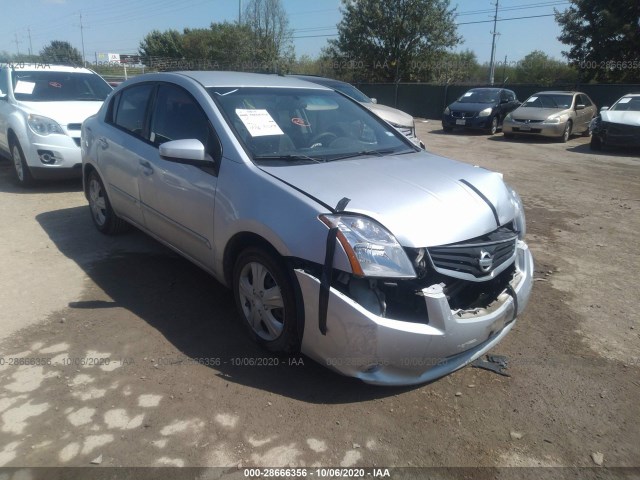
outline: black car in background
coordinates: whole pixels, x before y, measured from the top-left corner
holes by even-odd
[[[455,127],[486,130],[492,136],[501,127],[504,117],[521,105],[513,91],[500,88],[475,88],[468,91],[454,102],[445,108],[442,119],[442,125],[445,132],[451,131]]]

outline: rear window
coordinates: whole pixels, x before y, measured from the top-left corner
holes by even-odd
[[[36,71],[20,71],[14,70],[11,74],[11,80],[13,88],[14,96],[18,101],[41,102],[70,101],[103,101],[113,89],[98,75],[93,73],[74,72]]]

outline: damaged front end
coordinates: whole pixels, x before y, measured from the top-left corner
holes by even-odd
[[[400,255],[395,244],[388,239],[383,228],[371,233],[371,226],[366,226],[368,235],[377,237],[373,244],[340,241],[340,235],[354,235],[353,231],[338,228],[338,243],[346,248],[346,256],[363,258],[362,252],[349,251],[349,245],[359,245],[371,259],[370,263],[364,262],[366,271],[354,269],[351,274],[336,269],[325,282],[327,295],[321,295],[323,272],[318,268],[297,268],[295,272],[303,295],[306,321],[301,350],[315,360],[342,374],[359,378],[368,383],[384,385],[409,385],[431,381],[463,367],[482,355],[499,342],[512,328],[518,315],[527,303],[532,286],[533,260],[516,223],[511,223],[479,238],[442,246],[422,248],[402,248],[404,255]],[[327,300],[325,328],[319,328],[321,318],[323,296]]]

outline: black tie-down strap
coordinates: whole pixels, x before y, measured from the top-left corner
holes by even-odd
[[[325,336],[327,332],[327,316],[330,288],[333,271],[333,265],[338,227],[331,227],[327,235],[325,259],[320,280],[319,305],[319,310],[318,315],[320,332]],[[333,212],[338,213],[342,212],[350,201],[350,198],[343,197],[338,203]]]

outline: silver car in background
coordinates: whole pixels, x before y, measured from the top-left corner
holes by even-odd
[[[85,121],[82,128],[83,179],[92,219],[99,232],[113,235],[131,223],[195,263],[233,290],[240,320],[251,337],[268,350],[281,353],[301,352],[334,370],[376,385],[407,385],[430,381],[463,367],[492,348],[513,328],[517,316],[526,306],[532,286],[533,260],[525,241],[525,216],[519,196],[502,181],[502,175],[427,153],[355,101],[332,90],[294,78],[230,72],[179,72],[145,75],[121,84],[109,97],[98,114]]]
[[[586,94],[579,92],[549,91],[537,93],[531,96],[518,108],[506,116],[503,123],[503,132],[505,137],[509,138],[518,135],[553,137],[562,142],[567,142],[571,136],[575,134],[590,135],[589,124],[598,112],[592,100]]]
[[[370,98],[354,86],[349,83],[329,78],[310,75],[290,75],[290,76],[322,85],[331,88],[352,98],[357,101],[394,127],[413,142],[416,145],[424,149],[425,147],[424,143],[416,136],[415,121],[413,116],[396,108],[385,105],[379,104],[375,98]]]

